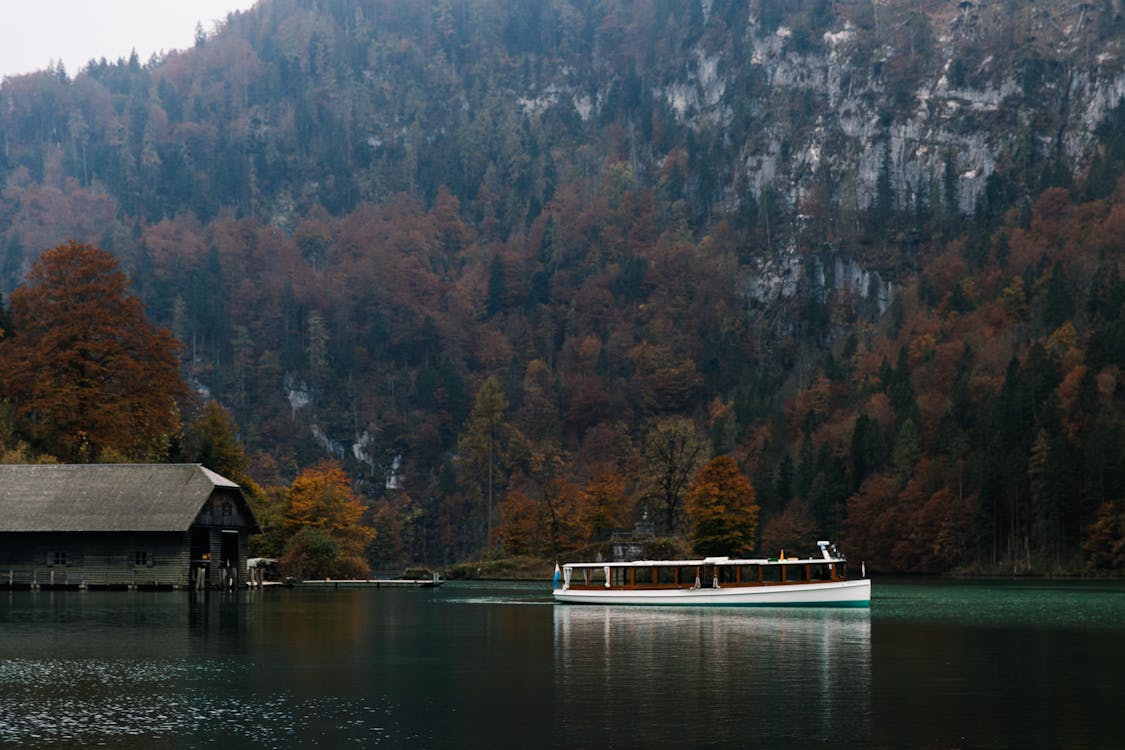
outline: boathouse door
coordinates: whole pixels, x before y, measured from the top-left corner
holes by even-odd
[[[223,587],[232,587],[238,585],[239,571],[241,570],[239,554],[240,550],[239,539],[239,534],[238,530],[223,529],[220,534],[221,539],[220,548],[220,558],[222,569],[221,575]]]
[[[191,530],[190,561],[190,584],[193,588],[202,585],[209,584],[211,580],[211,529],[204,526],[194,526]]]

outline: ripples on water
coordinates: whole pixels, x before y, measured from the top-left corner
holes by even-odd
[[[299,598],[250,596],[201,598],[177,592],[17,592],[0,599],[0,747],[145,749],[222,747],[245,748],[398,746],[418,743],[418,728],[401,724],[401,710],[390,691],[335,689],[339,673],[332,661],[352,649],[354,622],[362,622],[363,608],[338,610],[345,597]],[[311,639],[322,651],[317,662],[306,663],[302,644]]]
[[[908,581],[875,583],[871,610],[683,608],[554,606],[543,584],[450,584],[437,591],[261,592],[199,598],[177,593],[19,592],[0,598],[0,747],[182,750],[186,748],[397,747],[441,748],[554,747],[681,748],[1115,747],[1125,734],[1120,706],[1125,704],[1125,584]]]
[[[20,743],[64,747],[93,746],[121,747],[202,746],[217,738],[253,742],[255,747],[287,747],[301,734],[301,745],[373,746],[385,735],[395,707],[329,697],[297,699],[283,691],[266,697],[216,693],[214,685],[236,679],[238,668],[218,660],[109,660],[11,659],[0,663],[0,746]],[[307,731],[325,716],[350,717],[319,733]]]

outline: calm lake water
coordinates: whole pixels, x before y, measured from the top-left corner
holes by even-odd
[[[887,581],[875,579],[871,611],[802,609],[624,609],[552,605],[546,585],[448,583],[439,590],[272,591],[201,595],[171,592],[0,592],[0,747],[117,748],[272,748],[317,747],[497,748],[504,747],[645,748],[965,747],[1072,748],[1125,746],[1125,585],[1115,583]]]

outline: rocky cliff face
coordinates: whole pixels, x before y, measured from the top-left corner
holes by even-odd
[[[1125,62],[1121,49],[1121,4],[963,2],[840,2],[829,26],[821,27],[794,13],[770,27],[762,16],[764,3],[752,3],[745,34],[742,59],[727,49],[694,48],[681,78],[655,91],[682,120],[701,133],[726,131],[730,157],[725,194],[725,209],[735,212],[749,195],[761,205],[768,198],[788,210],[789,224],[776,227],[780,243],[758,261],[758,275],[748,284],[750,297],[762,301],[795,293],[801,228],[818,213],[832,213],[840,224],[875,210],[969,216],[997,197],[989,191],[1035,191],[1036,172],[1051,162],[1081,173],[1097,149],[1096,131],[1125,94]],[[839,281],[869,272],[856,268],[833,276]],[[878,296],[889,299],[888,286]]]
[[[1003,3],[976,4],[965,0],[953,13],[954,3],[929,3],[929,12],[907,10],[906,3],[886,3],[886,11],[897,25],[889,30],[860,29],[846,13],[837,18],[838,25],[823,32],[815,48],[803,52],[793,43],[794,31],[783,25],[768,31],[752,18],[748,30],[751,68],[761,68],[771,104],[756,111],[760,124],[739,147],[739,166],[755,194],[774,188],[796,207],[820,174],[854,180],[855,198],[861,207],[875,204],[880,169],[888,171],[897,208],[910,208],[913,198],[948,180],[947,163],[952,162],[960,213],[972,213],[988,177],[1022,159],[1064,158],[1077,167],[1087,162],[1096,141],[1094,131],[1125,94],[1125,67],[1118,37],[1096,39],[1100,29],[1115,23],[1119,12],[1107,4],[1096,10],[1091,3],[1066,3],[1056,9],[1028,11],[1025,19],[1002,19],[1010,9]],[[697,51],[695,71],[663,93],[679,114],[694,117],[698,128],[730,124],[733,102],[721,71],[741,68],[745,61],[723,61]],[[782,103],[810,99],[818,104],[803,118],[788,117]],[[1027,27],[1011,28],[1011,23],[1022,20]]]
[[[946,221],[1017,204],[1042,190],[1044,169],[1080,174],[1097,151],[1097,130],[1125,93],[1123,0],[959,0],[556,0],[541,3],[401,2],[375,6],[274,0],[237,17],[205,44],[153,66],[95,66],[74,81],[49,73],[6,82],[0,92],[0,176],[6,185],[77,185],[113,199],[110,212],[141,216],[149,223],[190,210],[205,223],[226,211],[265,217],[287,232],[317,205],[337,215],[403,192],[429,199],[445,186],[459,199],[467,217],[495,215],[496,239],[527,230],[561,181],[579,173],[594,183],[605,165],[627,158],[630,187],[656,187],[667,204],[681,201],[697,236],[731,215],[758,228],[744,259],[759,268],[747,285],[752,299],[790,295],[802,277],[801,253],[836,249],[869,271],[898,271],[921,224],[900,217],[929,215]],[[0,215],[0,234],[14,267],[54,239],[38,231],[31,211],[16,195]],[[103,237],[110,219],[67,236]],[[240,70],[238,85],[213,75],[219,70]]]

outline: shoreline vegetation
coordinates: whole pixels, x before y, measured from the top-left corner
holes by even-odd
[[[1084,580],[1124,580],[1125,575],[1122,571],[1105,569],[1091,570],[1080,562],[1070,565],[1061,564],[1046,570],[1024,565],[1015,569],[1010,565],[983,566],[979,565],[966,566],[946,571],[896,571],[866,566],[868,577],[918,578],[924,577],[957,580]],[[494,554],[434,568],[445,580],[484,581],[515,581],[550,580],[554,571],[555,560],[529,555],[502,556]],[[669,539],[654,540],[654,546],[643,559],[695,558],[700,556],[689,550],[683,540]],[[612,544],[607,542],[560,554],[557,562],[593,561],[599,558],[612,561]],[[763,551],[755,556],[766,556]]]
[[[884,573],[868,571],[868,578],[884,577],[897,579],[928,578],[969,581],[1010,580],[1071,581],[1125,581],[1125,575],[1118,571],[1076,572],[1022,573],[1007,573],[996,571],[968,573],[959,572],[911,573],[892,572]],[[508,574],[502,573],[506,566],[494,566],[487,563],[460,563],[449,567],[442,575],[444,580],[493,582],[550,581],[553,574],[553,564],[548,565],[544,560],[533,565],[507,568]]]

